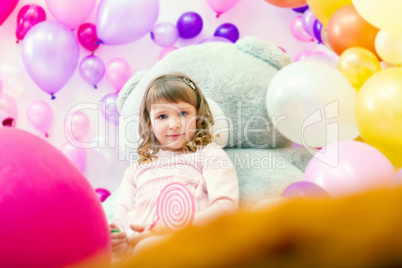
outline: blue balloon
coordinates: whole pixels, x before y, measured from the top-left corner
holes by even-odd
[[[237,27],[233,24],[229,23],[227,23],[220,25],[216,30],[213,36],[223,37],[229,40],[234,43],[239,39],[239,31]]]
[[[201,31],[203,27],[203,21],[201,17],[198,13],[194,12],[186,12],[180,16],[177,22],[176,26],[179,32],[179,36],[182,38],[187,39],[193,38],[198,35]]]

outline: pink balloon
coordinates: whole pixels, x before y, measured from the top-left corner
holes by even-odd
[[[209,5],[216,13],[217,14],[216,17],[219,18],[219,16],[227,11],[232,8],[240,2],[240,0],[207,0],[207,1]]]
[[[108,81],[113,87],[116,91],[117,93],[121,90],[124,85],[132,75],[130,66],[128,62],[124,59],[122,58],[115,58],[111,60],[107,63],[106,70],[106,77]]]
[[[68,114],[64,121],[65,133],[69,139],[74,140],[79,140],[86,136],[88,133],[90,129],[90,120],[88,116],[82,111],[77,111],[72,113]]]
[[[82,60],[79,66],[79,71],[81,76],[88,84],[93,85],[96,90],[97,88],[97,84],[100,82],[104,75],[105,71],[105,67],[103,61],[98,57],[94,55],[89,55],[82,59]]]
[[[97,188],[96,190],[95,188],[95,191],[97,194],[101,202],[103,202],[111,195],[110,191],[106,190],[108,189],[101,188]]]
[[[98,48],[100,44],[96,33],[96,27],[94,24],[90,23],[84,23],[78,28],[77,35],[78,40],[81,45],[86,49],[93,52],[94,51]]]
[[[303,51],[302,51],[296,55],[295,59],[294,57],[294,62],[296,62],[304,59],[314,54],[314,52],[312,51],[305,50]]]
[[[197,44],[201,44],[208,43],[217,42],[232,43],[231,41],[226,38],[217,36],[213,36],[215,37],[210,37],[202,40]]]
[[[17,27],[16,31],[17,43],[24,38],[26,34],[32,27],[40,22],[45,21],[46,19],[46,14],[44,10],[41,6],[34,4],[28,4],[30,5],[26,5],[21,8],[18,14],[17,21]]]
[[[321,151],[317,152],[307,165],[304,176],[304,181],[312,182],[320,186],[334,197],[349,195],[380,187],[390,187],[395,175],[395,171],[389,160],[377,149],[367,144],[354,141],[339,141],[341,142],[331,144],[323,148]]]
[[[109,94],[108,94],[103,97],[100,103],[100,111],[101,113],[107,120],[108,121],[117,125],[119,124],[119,118],[120,114],[117,108],[117,101],[118,95],[113,93]]]
[[[2,93],[1,95],[0,93],[0,122],[2,126],[15,126],[16,121],[18,116],[18,112],[17,105],[14,99],[10,96],[6,94]]]
[[[66,84],[73,74],[77,66],[79,57],[79,49],[77,40],[71,30],[59,22],[51,21],[46,21],[38,24],[29,31],[25,37],[22,47],[22,59],[27,72],[35,83],[45,92],[50,94],[54,100],[54,94],[58,91]],[[67,1],[59,1],[64,3]]]
[[[3,23],[8,17],[12,12],[16,6],[18,2],[18,0],[0,0],[0,27]]]
[[[159,0],[121,0],[117,1],[113,0],[100,0],[96,17],[97,33],[101,43],[108,45],[118,45],[130,43],[139,39],[152,30],[157,20],[159,13]]]
[[[66,1],[54,0],[45,0],[47,6],[50,12],[56,20],[62,23],[67,26],[71,29],[75,29],[85,21],[86,21],[89,16],[94,8],[96,4],[96,0],[70,0]]]
[[[286,188],[281,195],[282,197],[289,198],[298,198],[302,197],[311,198],[325,198],[329,197],[328,193],[318,185],[311,182],[305,181],[301,181],[293,183]]]
[[[292,21],[290,27],[291,34],[298,40],[304,42],[313,42],[314,40],[304,29],[303,27],[302,16],[296,16]]]
[[[30,103],[26,112],[26,115],[29,123],[36,129],[41,132],[45,134],[46,137],[48,137],[48,133],[47,133],[52,123],[53,119],[53,112],[49,104],[44,101],[38,100]]]
[[[0,128],[0,193],[0,228],[4,230],[1,236],[0,251],[2,267],[78,267],[78,262],[84,261],[91,257],[100,257],[100,263],[109,263],[111,258],[111,248],[110,235],[107,220],[98,197],[90,184],[78,169],[58,150],[42,139],[28,132],[14,128]]]
[[[163,49],[162,49],[160,53],[159,54],[158,60],[160,60],[170,53],[178,49],[177,47],[168,47]]]
[[[83,173],[85,171],[87,160],[87,154],[85,149],[77,147],[72,144],[68,142],[66,142],[66,143],[62,145],[61,150],[66,157],[73,163],[74,163],[77,168]]]

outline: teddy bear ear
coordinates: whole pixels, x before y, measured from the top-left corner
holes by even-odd
[[[118,94],[117,105],[119,112],[121,112],[125,102],[127,98],[134,89],[138,83],[142,78],[148,71],[149,70],[143,70],[135,73],[135,75],[127,81],[121,90]]]
[[[236,47],[240,50],[247,54],[251,55],[262,60],[266,62],[278,70],[291,63],[292,61],[291,57],[282,51],[279,47],[272,43],[253,37],[246,37],[236,42]]]

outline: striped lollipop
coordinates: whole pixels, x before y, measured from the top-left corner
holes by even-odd
[[[192,223],[194,218],[195,210],[195,206],[193,197],[191,193],[186,186],[180,183],[174,182],[165,186],[161,192],[158,198],[156,206],[156,214],[157,218],[155,222],[151,225],[150,229],[152,229],[159,220],[162,220],[167,227],[172,230],[177,230],[182,228]]]

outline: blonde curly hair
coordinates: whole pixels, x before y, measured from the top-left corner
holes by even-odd
[[[137,161],[140,163],[148,163],[158,158],[156,155],[159,151],[161,146],[151,130],[152,126],[150,116],[150,109],[151,105],[159,101],[165,101],[175,103],[182,101],[190,104],[196,108],[197,119],[196,124],[196,132],[192,140],[183,147],[183,150],[186,154],[190,151],[195,152],[198,148],[202,148],[212,142],[213,138],[209,130],[214,123],[210,109],[206,99],[197,85],[187,75],[177,72],[159,76],[149,83],[143,97],[140,108],[140,115],[139,130],[140,136],[138,149],[137,150],[139,157]]]

